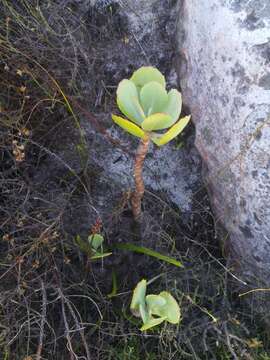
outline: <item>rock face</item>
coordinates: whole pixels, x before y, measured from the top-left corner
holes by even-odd
[[[208,184],[213,206],[217,216],[217,221],[225,227],[230,238],[228,245],[230,256],[234,261],[236,271],[252,286],[270,287],[270,108],[270,0],[184,0],[180,12],[178,36],[181,59],[180,73],[183,96],[191,111],[196,128],[196,145],[205,163],[205,179]]]

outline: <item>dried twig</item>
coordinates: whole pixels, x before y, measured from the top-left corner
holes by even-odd
[[[69,301],[66,298],[66,303],[75,322],[77,331],[79,331],[86,353],[87,357],[87,360],[91,360],[90,352],[87,344],[84,332],[84,330],[80,324],[76,315]]]
[[[59,287],[58,290],[58,292],[61,299],[62,309],[62,314],[64,322],[66,332],[65,335],[68,345],[69,353],[70,351],[70,360],[78,359],[74,351],[73,350],[71,339],[69,334],[70,332],[69,324],[68,323],[65,310],[65,306],[66,300],[62,291]]]
[[[44,332],[44,328],[46,319],[47,307],[47,299],[46,290],[44,284],[44,283],[41,279],[42,298],[42,314],[41,321],[40,332],[39,343],[36,355],[36,360],[40,360],[43,346]]]
[[[226,342],[228,349],[230,352],[234,360],[238,360],[238,356],[237,355],[233,349],[230,339],[230,335],[227,328],[227,324],[225,323],[224,322],[224,326],[223,326],[226,338]]]

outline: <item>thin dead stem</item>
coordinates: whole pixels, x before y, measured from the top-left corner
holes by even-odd
[[[74,319],[76,327],[76,330],[79,331],[86,353],[87,357],[87,360],[91,360],[91,358],[89,348],[87,344],[86,338],[85,337],[84,330],[81,325],[70,303],[70,301],[66,300],[66,303],[69,310],[73,319]]]
[[[42,351],[43,347],[44,331],[45,321],[46,321],[47,305],[47,298],[45,286],[43,281],[41,281],[42,297],[42,314],[41,321],[40,332],[39,343],[36,355],[36,360],[40,360],[41,358]]]
[[[69,334],[70,332],[69,324],[68,323],[65,309],[66,299],[61,289],[59,287],[58,289],[58,293],[61,299],[62,310],[62,314],[65,328],[65,336],[67,341],[68,349],[70,353],[70,360],[78,359],[73,349],[71,339]]]

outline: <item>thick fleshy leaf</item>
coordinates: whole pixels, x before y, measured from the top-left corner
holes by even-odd
[[[180,92],[175,89],[173,89],[169,91],[168,96],[168,102],[163,112],[168,114],[172,117],[172,121],[170,125],[168,126],[172,126],[179,118],[181,112],[182,106],[182,97]]]
[[[187,116],[183,118],[182,118],[166,132],[166,133],[162,135],[154,134],[154,133],[150,136],[152,141],[158,146],[161,146],[166,144],[180,134],[189,122],[191,117],[192,116]]]
[[[155,113],[163,112],[163,110],[166,106],[168,102],[168,95],[164,87],[157,82],[152,81],[143,86],[143,87],[140,92],[140,105],[141,103],[143,109],[146,116],[148,116]]]
[[[146,84],[153,81],[158,82],[164,89],[166,85],[165,77],[161,74],[159,70],[153,67],[149,66],[144,66],[135,71],[132,76],[130,80],[134,82],[135,85],[139,88],[143,87]]]
[[[150,315],[154,314],[155,315],[160,315],[161,313],[160,309],[166,305],[166,301],[162,296],[158,295],[152,295],[152,294],[146,296],[146,302],[148,311],[150,314]],[[160,316],[164,316],[163,314]]]
[[[112,118],[115,123],[122,128],[127,132],[135,136],[140,138],[144,138],[146,135],[144,131],[138,126],[130,121],[127,120],[121,117],[116,115],[112,115]]]
[[[119,84],[117,90],[117,104],[122,113],[128,117],[129,119],[138,124],[141,124],[145,117],[143,110],[140,105],[138,96],[138,92],[136,87],[134,83],[130,80],[124,79]]]
[[[145,331],[160,324],[165,320],[167,319],[164,317],[161,318],[152,318],[147,321],[148,322],[144,324],[140,329],[141,331]]]
[[[135,316],[139,317],[141,316],[140,309],[140,305],[145,306],[145,301],[146,289],[147,283],[145,279],[143,279],[138,283],[133,292],[133,295],[130,307],[131,311]]]
[[[142,122],[141,126],[143,130],[147,131],[160,130],[165,129],[171,126],[172,120],[171,116],[167,114],[163,113],[156,113],[149,116]]]
[[[139,305],[139,308],[140,316],[144,324],[148,322],[147,321],[149,320],[149,313],[147,311],[145,303],[143,303]]]
[[[92,248],[96,250],[101,247],[104,241],[104,237],[102,235],[95,233],[97,234],[93,234],[88,237],[88,240]]]
[[[159,294],[166,302],[166,306],[163,306],[161,311],[160,316],[166,317],[166,321],[167,321],[173,324],[176,324],[180,322],[180,309],[178,304],[174,298],[171,294],[165,291],[164,291]]]

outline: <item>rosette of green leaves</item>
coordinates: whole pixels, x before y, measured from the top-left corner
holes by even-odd
[[[145,279],[142,279],[137,285],[134,291],[130,308],[133,315],[142,319],[143,323],[141,330],[144,331],[149,329],[160,324],[165,321],[168,321],[169,323],[176,324],[180,322],[180,317],[181,317],[179,305],[173,297],[169,292],[164,291],[157,295],[149,294],[151,295],[146,295],[146,291],[147,283]]]
[[[175,89],[171,89],[168,93],[166,90],[166,84],[164,76],[155,67],[141,67],[141,68],[134,72],[130,79],[125,79],[120,82],[117,89],[117,104],[120,110],[127,118],[124,118],[116,115],[112,115],[113,121],[129,133],[140,138],[149,137],[156,145],[160,146],[164,145],[181,133],[190,120],[190,115],[179,119],[182,107],[182,100],[181,93]]]

